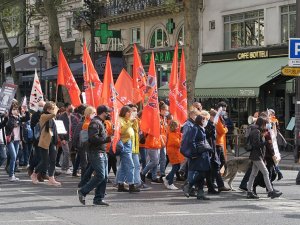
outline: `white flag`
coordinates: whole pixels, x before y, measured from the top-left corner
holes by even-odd
[[[30,109],[34,111],[38,111],[38,104],[40,101],[44,101],[43,94],[41,87],[41,85],[38,78],[37,72],[35,69],[35,73],[34,80],[30,97]]]
[[[22,102],[22,107],[25,106],[27,106],[27,97],[25,95]]]

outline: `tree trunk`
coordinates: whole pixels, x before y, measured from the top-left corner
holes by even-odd
[[[185,17],[184,26],[185,31],[184,34],[184,44],[186,63],[187,84],[188,106],[190,106],[194,102],[195,90],[195,82],[197,74],[198,66],[198,61],[199,39],[199,23],[200,1],[190,0],[186,0],[183,2],[184,8],[184,19]]]
[[[14,83],[14,84],[19,85],[19,77],[16,73],[16,71],[13,54],[13,48],[8,38],[3,24],[2,19],[0,19],[0,30],[2,31],[2,35],[5,42],[8,48],[9,59],[11,67],[11,73]],[[19,102],[21,101],[21,93],[19,88],[18,87],[16,97]]]
[[[57,63],[58,61],[59,50],[62,45],[62,40],[60,35],[59,26],[58,22],[56,5],[55,4],[54,5],[52,0],[44,0],[44,8],[47,19],[48,18],[49,38],[49,42],[52,49],[52,54],[56,57]]]

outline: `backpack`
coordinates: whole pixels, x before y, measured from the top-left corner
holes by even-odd
[[[39,140],[41,133],[41,132],[44,128],[46,124],[46,122],[41,128],[40,123],[37,123],[34,128],[33,134],[34,136],[34,138],[36,141]]]
[[[23,127],[23,138],[26,140],[24,141],[29,141],[33,139],[33,130],[31,128],[29,121],[25,123]]]
[[[180,149],[180,153],[187,158],[192,158],[192,155],[195,150],[194,142],[195,136],[195,135],[197,132],[197,131],[194,126],[191,122],[187,122],[182,128],[182,139]]]
[[[88,131],[86,130],[81,130],[79,136],[79,147],[82,148],[83,148],[84,144],[84,143],[88,142]]]

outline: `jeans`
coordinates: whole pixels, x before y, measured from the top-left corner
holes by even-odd
[[[12,177],[14,175],[14,171],[16,162],[16,160],[18,153],[20,142],[21,141],[14,141],[10,142],[7,146],[7,152],[10,157],[9,168],[9,177]]]
[[[51,143],[49,147],[49,162],[48,175],[51,176],[49,177],[54,176],[56,162],[57,150],[55,145]],[[44,172],[43,170],[42,173]]]
[[[28,143],[23,142],[23,161],[22,161],[25,166],[27,166],[29,161],[29,158],[31,154],[32,148],[32,142],[28,142]]]
[[[203,191],[204,183],[205,183],[204,181],[206,173],[207,172],[201,171],[190,171],[188,172],[188,176],[189,186],[191,187],[195,185],[199,188],[198,189]]]
[[[36,169],[35,168],[38,164],[40,160],[39,155],[39,150],[37,146],[34,146],[31,152],[29,160],[29,168],[32,170]]]
[[[77,172],[79,168],[81,159],[79,153],[78,155],[78,151],[75,157],[75,160],[73,166],[73,171],[72,175],[76,176],[77,174]]]
[[[133,155],[132,153],[132,157],[134,165],[134,184],[139,185],[141,184],[140,169],[139,154],[134,153]]]
[[[86,149],[85,147],[83,148],[79,148],[77,153],[80,158],[80,164],[81,172],[81,176],[82,178],[84,174],[87,167],[88,162],[87,161],[87,156]]]
[[[35,169],[35,173],[41,173],[45,171],[47,171],[47,169],[49,165],[49,153],[48,149],[44,149],[40,147],[38,147],[38,153],[40,157],[40,160],[38,164]]]
[[[216,179],[216,181],[218,188],[224,187],[225,185],[220,173],[220,169],[219,165],[215,164],[217,163],[212,163],[212,170],[211,168],[212,172],[211,170],[212,177],[213,179],[212,180]]]
[[[175,173],[179,171],[180,167],[180,164],[174,164],[173,166],[172,164],[172,169],[168,175],[166,177],[167,181],[168,179],[168,183],[169,185],[173,184],[174,177]]]
[[[140,147],[139,149],[141,160],[142,170],[146,167],[147,161],[146,163],[147,156],[147,152],[145,148],[144,147]]]
[[[251,167],[249,167],[243,178],[239,187],[239,188],[246,189],[247,189],[247,183],[249,180],[252,170],[252,164]]]
[[[152,174],[152,178],[154,181],[157,177],[157,171],[159,160],[159,156],[160,152],[159,149],[147,149],[147,153],[148,153],[150,159],[146,166],[142,172],[143,176],[144,175],[151,170]]]
[[[4,162],[7,158],[5,145],[4,144],[0,144],[0,168]]]
[[[165,176],[166,164],[167,160],[166,153],[166,148],[164,147],[165,148],[161,148],[160,151],[160,161],[159,159],[160,167],[160,174],[161,176]]]
[[[69,168],[70,154],[70,150],[72,146],[72,142],[70,141],[71,142],[66,141],[66,144],[62,144],[63,156],[63,161],[61,167],[62,170],[68,170]]]
[[[91,166],[95,171],[95,176],[92,177],[87,184],[86,184],[79,190],[81,194],[85,196],[89,193],[96,188],[95,192],[95,196],[93,201],[96,202],[103,200],[105,196],[105,192],[106,188],[108,174],[107,173],[107,157],[106,153],[92,152],[88,152],[88,155]]]
[[[117,176],[117,181],[119,184],[123,184],[126,180],[128,184],[134,184],[134,165],[132,157],[132,145],[130,139],[128,142],[124,143],[123,142],[124,148],[122,152],[121,150],[120,157],[120,165],[118,169]]]
[[[216,151],[219,157],[221,164],[220,163],[220,168],[222,168],[225,164],[225,158],[224,151],[222,146],[217,145],[216,147]]]
[[[271,185],[269,177],[269,173],[264,162],[261,160],[259,161],[252,161],[253,163],[252,170],[247,186],[248,191],[251,192],[252,192],[253,188],[253,186],[256,176],[260,170],[263,176],[266,187],[269,192],[273,191],[272,185]]]
[[[88,183],[88,182],[91,178],[94,171],[93,167],[92,167],[91,163],[88,163],[86,167],[85,172],[81,174],[81,180],[78,185],[79,188],[82,187]]]

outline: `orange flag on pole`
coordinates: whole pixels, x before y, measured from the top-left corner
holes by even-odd
[[[176,114],[177,119],[180,124],[183,125],[187,119],[188,118],[187,113],[187,95],[186,78],[186,74],[185,59],[184,50],[182,49],[181,59],[180,66],[179,76],[178,83],[178,88],[176,102],[177,107]]]
[[[120,126],[118,118],[119,116],[119,110],[117,104],[117,93],[114,86],[113,76],[109,54],[108,53],[107,57],[104,76],[103,87],[101,99],[101,104],[108,106],[113,109],[112,116],[112,123],[114,127],[114,138],[112,142],[112,148],[115,153],[116,149],[116,145],[120,138]]]
[[[157,138],[161,137],[160,136],[160,124],[159,107],[158,102],[157,81],[156,70],[155,68],[154,53],[152,52],[151,60],[146,85],[144,100],[144,107],[142,115],[141,124],[141,129],[142,131],[151,135]]]
[[[134,55],[133,70],[133,78],[134,102],[135,104],[143,100],[144,98],[144,94],[146,86],[146,74],[143,67],[136,45],[134,43],[134,52],[133,57]]]
[[[81,104],[80,95],[81,93],[79,88],[70,69],[65,57],[63,53],[61,47],[59,53],[58,68],[57,85],[60,85],[65,86],[68,91],[71,101],[72,105],[75,107],[79,106]]]
[[[130,75],[129,75],[125,69],[122,69],[122,70],[115,84],[115,88],[117,93],[117,102],[119,110],[122,106],[129,104],[132,104],[133,102],[134,97],[133,96],[133,80]]]
[[[177,114],[177,106],[176,101],[178,93],[178,45],[177,43],[175,49],[174,53],[173,60],[170,77],[169,86],[170,91],[169,93],[169,97],[170,109],[169,107],[170,113],[175,117],[173,118],[177,119],[176,112]]]
[[[86,100],[87,104],[95,107],[96,109],[100,104],[100,100],[102,88],[102,83],[99,78],[98,74],[93,64],[86,46],[86,44],[84,41],[83,50],[83,58],[82,58],[84,69],[83,73],[86,89],[85,88]]]

